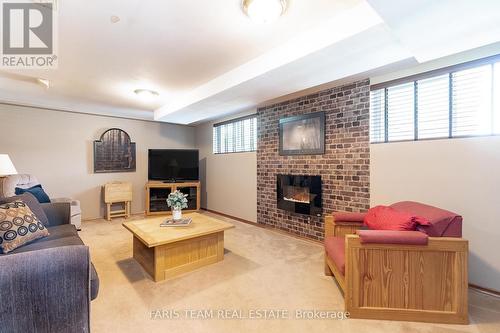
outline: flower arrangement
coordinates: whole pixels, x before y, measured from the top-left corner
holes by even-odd
[[[174,210],[181,210],[188,207],[187,202],[188,202],[187,198],[188,194],[184,194],[178,190],[176,190],[168,195],[167,200],[167,205],[173,209]]]

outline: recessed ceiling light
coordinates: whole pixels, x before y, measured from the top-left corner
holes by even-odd
[[[37,83],[38,83],[42,85],[48,89],[49,87],[50,89],[50,81],[48,79],[38,78],[36,79]]]
[[[111,23],[118,23],[120,21],[120,17],[115,15],[112,15],[110,18]]]
[[[249,18],[256,22],[261,23],[268,23],[273,21],[277,19],[285,12],[287,3],[286,4],[286,0],[243,0],[242,4],[244,12],[246,13]]]
[[[140,97],[141,99],[149,101],[159,96],[159,93],[155,91],[147,89],[138,89],[134,90],[134,93]]]

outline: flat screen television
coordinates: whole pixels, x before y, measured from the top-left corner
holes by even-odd
[[[172,182],[195,181],[199,181],[199,154],[198,150],[178,149],[149,149],[148,156],[148,176],[149,180],[156,180]]]

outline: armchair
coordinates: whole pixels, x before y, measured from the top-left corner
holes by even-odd
[[[448,211],[414,202],[401,202],[391,206],[426,218],[432,223],[428,228],[417,231],[397,231],[363,230],[363,213],[335,213],[325,218],[325,274],[334,276],[344,294],[345,308],[353,318],[378,319],[468,324],[467,294],[468,282],[467,269],[468,241],[461,238],[461,217]]]
[[[5,197],[11,197],[15,195],[15,188],[17,187],[25,189],[40,184],[35,176],[27,174],[16,174],[0,178],[0,198]],[[71,207],[71,224],[75,225],[78,231],[81,227],[81,210],[79,201],[68,198],[51,198],[51,202],[56,203],[69,203]]]

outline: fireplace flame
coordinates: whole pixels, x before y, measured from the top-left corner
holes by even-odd
[[[287,201],[300,203],[304,203],[308,204],[311,202],[308,200],[296,200],[298,199],[284,197],[284,200]]]
[[[283,197],[284,200],[293,202],[310,204],[310,198],[309,194],[306,190],[302,189],[298,189],[300,190],[289,191],[292,193],[286,193],[289,194]]]

